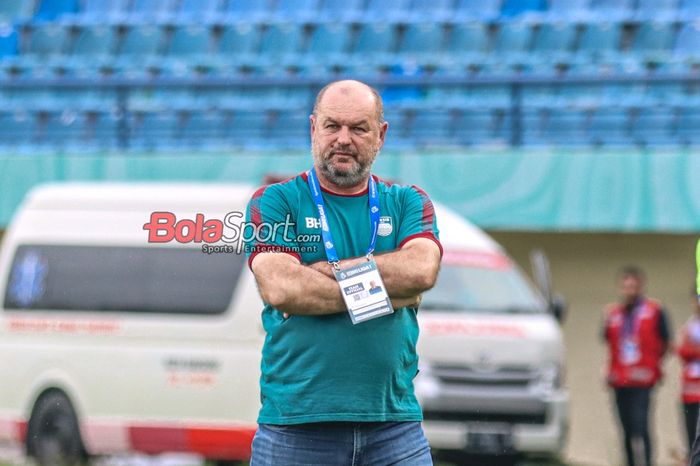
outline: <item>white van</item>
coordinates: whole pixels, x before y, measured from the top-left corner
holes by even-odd
[[[228,244],[215,241],[220,227],[234,229],[254,189],[249,186],[197,184],[85,184],[46,185],[33,190],[21,205],[3,239],[0,264],[0,442],[22,443],[42,466],[77,462],[86,456],[126,453],[188,452],[223,462],[248,459],[258,411],[260,351],[264,336],[259,315],[262,305],[244,257]],[[442,206],[436,207],[445,255],[437,287],[425,295],[420,314],[420,344],[421,370],[415,384],[425,412],[425,430],[435,452],[512,453],[558,454],[566,434],[568,398],[561,385],[563,356],[562,334],[544,302],[495,242],[476,228]],[[156,235],[153,225],[172,221],[171,234]]]

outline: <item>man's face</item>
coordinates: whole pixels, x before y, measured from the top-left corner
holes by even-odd
[[[366,178],[377,155],[383,145],[388,123],[379,123],[374,99],[371,93],[364,89],[346,89],[341,90],[331,87],[325,92],[316,114],[311,116],[312,153],[315,166],[327,180],[340,187],[355,187]]]
[[[632,303],[641,295],[643,290],[643,286],[640,280],[634,276],[628,275],[622,277],[620,283],[620,294],[624,302],[628,303]]]

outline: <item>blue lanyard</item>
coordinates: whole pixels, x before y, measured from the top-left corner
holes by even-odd
[[[308,184],[318,211],[321,224],[321,231],[328,262],[334,264],[339,263],[339,258],[335,247],[325,211],[325,205],[314,167],[308,171]],[[376,183],[370,174],[368,185],[368,189],[370,220],[372,233],[370,243],[367,252],[368,259],[372,255],[375,249],[377,237],[380,213],[378,192]]]
[[[640,324],[640,314],[642,311],[642,306],[644,306],[644,302],[640,300],[641,301],[636,302],[634,306],[630,311],[629,314],[624,314],[622,333],[623,338],[627,338],[638,335]]]

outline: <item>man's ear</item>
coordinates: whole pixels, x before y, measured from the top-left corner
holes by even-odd
[[[389,126],[388,122],[385,121],[381,123],[379,135],[380,143],[379,150],[383,147],[385,141],[385,137],[388,130],[388,126]]]
[[[313,136],[315,131],[316,121],[316,116],[313,114],[312,113],[309,117],[310,125],[310,137],[313,142]]]

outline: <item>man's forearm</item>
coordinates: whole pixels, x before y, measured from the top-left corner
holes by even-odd
[[[411,299],[430,289],[434,284],[439,267],[439,251],[431,257],[431,253],[422,248],[408,248],[374,256],[388,294],[391,299],[406,298]],[[321,273],[330,278],[334,277],[332,266],[323,260],[309,265],[310,268]],[[345,268],[367,260],[363,256],[349,259],[345,259],[340,262],[340,267]]]
[[[342,312],[346,310],[339,287],[336,281],[308,267],[289,261],[264,261],[254,267],[254,272],[263,300],[279,310],[292,315],[326,315]]]

